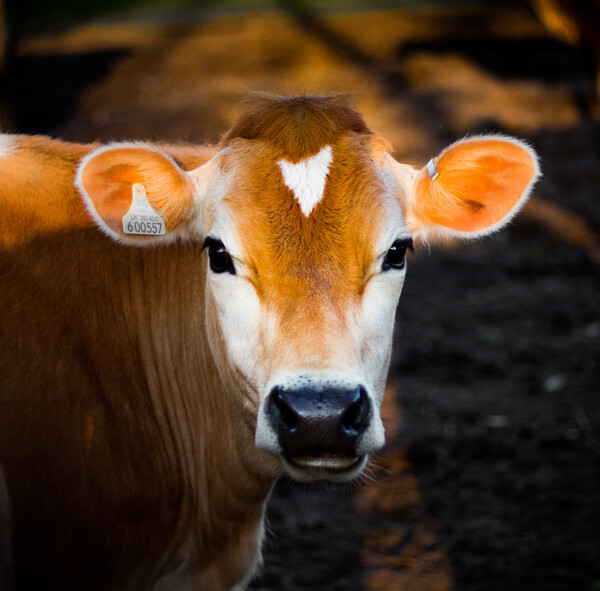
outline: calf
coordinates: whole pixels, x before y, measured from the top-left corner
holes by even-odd
[[[383,139],[370,130],[344,97],[260,97],[255,98],[217,148],[142,144],[76,145],[40,137],[0,136],[0,320],[0,456],[10,496],[14,576],[17,589],[142,590],[222,590],[242,587],[260,562],[264,504],[275,479],[284,471],[299,481],[327,480],[342,482],[356,477],[385,440],[379,410],[389,363],[395,310],[406,272],[406,254],[415,240],[479,237],[505,225],[523,203],[539,173],[535,153],[521,141],[501,136],[473,137],[450,146],[420,170],[393,160]]]

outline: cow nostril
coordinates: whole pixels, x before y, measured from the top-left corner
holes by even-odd
[[[353,399],[344,412],[342,418],[341,426],[343,430],[349,434],[355,435],[363,431],[369,419],[370,411],[369,399],[365,390],[362,386],[353,392]]]
[[[299,419],[297,412],[292,407],[284,395],[278,387],[274,387],[271,394],[272,398],[271,399],[276,410],[280,424],[284,427],[287,432],[292,433],[297,428]]]

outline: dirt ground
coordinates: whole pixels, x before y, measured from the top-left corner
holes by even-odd
[[[529,8],[518,5],[449,7],[308,14],[299,9],[238,14],[197,13],[167,18],[80,26],[21,39],[14,81],[14,128],[20,132],[45,133],[79,141],[143,138],[200,142],[217,140],[233,121],[242,97],[251,89],[293,92],[338,90],[352,92],[368,123],[391,140],[397,159],[422,165],[445,145],[465,134],[498,131],[525,137],[540,153],[544,175],[533,202],[510,228],[491,238],[466,245],[419,250],[410,260],[408,276],[398,312],[395,349],[384,410],[388,443],[362,482],[349,486],[300,486],[284,478],[277,484],[268,507],[269,530],[263,574],[251,585],[255,591],[357,590],[386,591],[600,591],[600,265],[597,231],[600,226],[600,133],[581,105],[588,79],[580,52],[549,37]]]

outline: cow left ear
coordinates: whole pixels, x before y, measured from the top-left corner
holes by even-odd
[[[474,238],[494,232],[508,223],[526,201],[540,173],[537,156],[531,147],[519,140],[504,136],[481,136],[464,139],[448,147],[415,175],[407,199],[406,215],[408,228],[415,236],[429,239],[457,237],[462,238]]]
[[[77,173],[76,183],[92,216],[101,230],[119,242],[138,245],[148,245],[168,242],[188,236],[198,209],[195,184],[192,179],[169,155],[148,144],[119,143],[102,147],[92,152],[82,160]]]

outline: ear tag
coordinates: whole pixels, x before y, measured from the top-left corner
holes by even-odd
[[[439,174],[435,168],[435,164],[433,158],[426,164],[427,171],[431,179],[431,180],[435,181],[438,178]]]
[[[144,235],[161,236],[166,234],[166,229],[164,220],[152,207],[148,200],[144,186],[140,183],[135,183],[132,188],[132,203],[129,210],[122,219],[124,233],[132,235]]]

